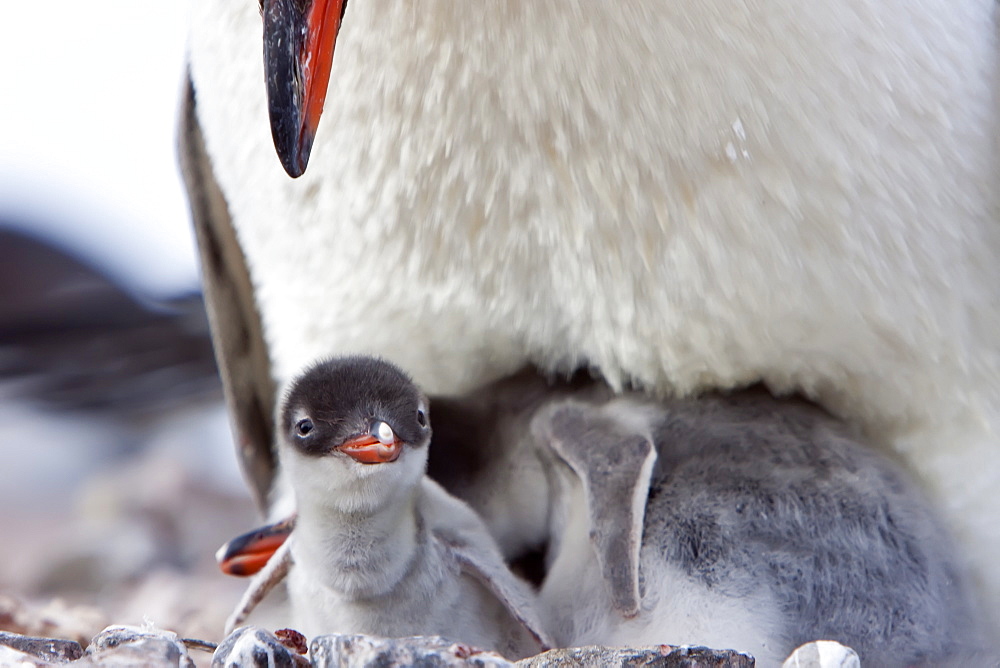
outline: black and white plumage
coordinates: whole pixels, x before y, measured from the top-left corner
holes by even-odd
[[[547,636],[534,615],[532,592],[510,573],[488,532],[474,512],[423,475],[431,433],[426,400],[403,372],[382,360],[354,357],[326,361],[310,367],[293,383],[283,403],[281,422],[282,460],[293,485],[297,509],[294,531],[289,539],[291,563],[287,584],[296,628],[310,637],[325,633],[362,633],[386,636],[441,635],[517,658],[536,653],[547,644]]]

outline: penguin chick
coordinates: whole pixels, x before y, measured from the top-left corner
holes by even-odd
[[[479,511],[512,558],[527,545],[547,542],[545,576],[539,600],[559,646],[683,643],[733,648],[754,654],[760,666],[778,665],[800,643],[831,638],[856,649],[867,666],[941,665],[979,650],[981,641],[949,539],[915,486],[898,466],[869,447],[839,421],[804,401],[775,398],[761,389],[658,402],[638,393],[615,397],[599,385],[553,387],[547,394],[537,378],[525,375],[486,388],[465,398],[442,404],[430,473]],[[490,432],[463,440],[451,436],[473,420]],[[485,453],[460,451],[485,446]]]
[[[317,363],[291,384],[280,413],[280,454],[295,493],[297,514],[288,544],[291,564],[288,580],[289,599],[296,627],[308,636],[330,633],[360,633],[385,636],[441,635],[515,658],[531,655],[551,645],[533,611],[533,593],[510,573],[486,527],[473,511],[424,475],[431,433],[427,400],[404,372],[384,361],[366,357],[345,357]]]
[[[754,391],[655,404],[626,398],[597,406],[565,402],[548,408],[533,421],[534,432],[558,461],[559,479],[553,513],[563,523],[541,599],[550,608],[576,602],[572,623],[559,629],[572,644],[577,636],[611,644],[638,643],[671,628],[682,643],[725,634],[756,655],[760,666],[776,665],[798,645],[818,639],[833,639],[854,648],[867,666],[936,666],[966,661],[982,646],[949,538],[912,481],[894,463],[863,444],[840,423],[809,404]],[[612,586],[587,590],[578,583],[602,581]],[[578,551],[590,544],[589,558],[581,561]]]

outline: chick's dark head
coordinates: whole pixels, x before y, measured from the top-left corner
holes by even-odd
[[[306,455],[323,456],[339,450],[348,451],[352,443],[361,443],[373,446],[422,447],[430,441],[430,428],[427,400],[407,374],[393,364],[377,358],[362,356],[350,356],[322,361],[308,368],[293,382],[286,395],[281,414],[282,435],[291,446]],[[377,463],[384,460],[364,462]]]

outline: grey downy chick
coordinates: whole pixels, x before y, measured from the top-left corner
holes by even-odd
[[[614,397],[603,385],[586,383],[553,387],[528,373],[462,398],[435,402],[437,431],[430,472],[479,511],[511,558],[533,547],[546,547],[545,572],[540,599],[558,645],[681,643],[740,649],[754,654],[760,666],[778,665],[798,644],[819,639],[835,639],[857,650],[864,665],[905,666],[959,662],[981,646],[975,621],[949,539],[912,481],[895,464],[866,445],[837,420],[808,403],[755,390],[659,402],[637,394]]]
[[[262,574],[267,583],[251,585],[251,602],[283,575],[283,564],[291,566],[286,579],[295,627],[309,637],[329,633],[360,633],[385,636],[440,635],[514,658],[535,654],[551,644],[534,611],[534,594],[508,570],[493,539],[475,512],[424,475],[431,432],[427,400],[404,372],[387,362],[366,356],[333,359],[312,366],[292,383],[281,408],[281,460],[295,491],[297,517],[286,525],[283,538],[272,543],[267,555],[290,533]],[[247,541],[244,536],[225,547],[220,560],[233,572]]]

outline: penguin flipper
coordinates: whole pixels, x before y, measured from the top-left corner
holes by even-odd
[[[445,545],[463,572],[479,582],[501,602],[509,613],[531,636],[544,652],[556,646],[544,629],[541,619],[537,615],[535,601],[528,587],[516,579],[503,560],[502,556],[492,543],[483,544],[481,540],[466,540],[457,530],[435,531],[436,537]]]
[[[178,132],[180,166],[188,194],[201,263],[203,290],[216,359],[237,446],[239,461],[259,509],[266,513],[269,505],[268,501],[276,475],[277,461],[273,447],[275,427],[273,414],[277,401],[277,391],[272,377],[267,345],[250,275],[224,194],[216,178],[199,121],[194,84],[188,72]]]
[[[656,452],[651,436],[631,414],[615,413],[615,403],[598,407],[568,400],[539,415],[535,429],[556,455],[562,459],[581,480],[586,497],[591,527],[590,538],[614,607],[625,617],[634,617],[640,611],[640,553],[646,505]]]

